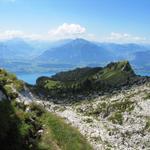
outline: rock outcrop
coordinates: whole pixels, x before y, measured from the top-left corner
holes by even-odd
[[[6,97],[4,93],[0,90],[0,101],[2,101],[2,100],[6,99]]]

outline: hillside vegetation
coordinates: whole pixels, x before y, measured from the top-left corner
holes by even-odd
[[[42,77],[38,79],[36,86],[27,85],[23,82],[18,80],[16,76],[2,69],[0,71],[0,149],[5,150],[84,150],[115,149],[121,150],[130,148],[131,150],[138,149],[149,149],[150,129],[150,113],[149,109],[150,101],[150,78],[146,77],[136,76],[128,61],[111,63],[104,67],[88,68],[79,68],[70,71],[58,73],[50,78],[48,77]]]
[[[5,150],[77,150],[75,149],[82,150],[92,150],[91,146],[88,143],[85,139],[79,132],[78,130],[65,123],[63,119],[59,117],[52,113],[48,112],[41,106],[34,103],[30,103],[26,104],[18,97],[20,91],[24,91],[24,83],[18,80],[17,80],[16,76],[9,73],[1,69],[0,72],[0,90],[3,94],[5,98],[0,98],[0,122],[1,120],[0,127],[0,149]]]
[[[113,88],[118,88],[122,86],[128,85],[132,85],[134,80],[136,79],[136,76],[130,65],[128,61],[121,61],[123,62],[111,63],[106,66],[107,67],[100,68],[102,67],[90,68],[89,67],[83,68],[78,68],[74,70],[71,71],[61,72],[49,78],[50,77],[42,77],[38,78],[36,83],[35,90],[36,92],[46,96],[47,97],[53,97],[51,98],[59,97],[64,98],[62,97],[73,96],[80,94],[86,95],[93,92],[100,91],[102,92],[105,91],[113,90]]]

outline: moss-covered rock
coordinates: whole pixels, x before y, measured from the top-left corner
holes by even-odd
[[[9,99],[13,99],[17,98],[18,94],[19,91],[20,93],[21,89],[22,91],[24,87],[24,83],[21,81],[17,79],[16,75],[9,73],[5,70],[4,69],[0,69],[0,88],[3,92]]]

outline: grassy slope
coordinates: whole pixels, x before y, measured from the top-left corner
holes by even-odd
[[[100,80],[105,81],[105,82],[110,84],[111,85],[119,84],[122,83],[128,79],[128,77],[129,77],[134,74],[134,73],[129,63],[127,62],[129,61],[124,61],[116,63],[111,63],[106,66],[103,70],[96,74],[97,78]]]
[[[5,150],[90,150],[92,149],[83,136],[79,132],[79,131],[70,126],[71,125],[66,124],[62,118],[60,118],[54,114],[48,112],[41,106],[37,105],[33,103],[26,107],[23,103],[19,103],[14,100],[17,96],[17,92],[15,91],[20,91],[24,85],[21,81],[17,80],[16,76],[7,72],[7,71],[0,69],[0,90],[4,92],[4,94],[11,100],[4,100],[0,101],[0,149]],[[42,134],[37,133],[42,129]]]
[[[44,146],[48,148],[46,149],[50,149],[49,142],[49,141],[53,143],[53,147],[57,149],[68,150],[90,150],[92,149],[86,141],[77,130],[70,126],[65,123],[64,123],[63,119],[53,114],[47,113],[42,116],[42,122],[46,125],[44,134],[43,135],[42,139],[40,143],[40,145],[46,145]]]
[[[79,132],[78,130],[65,123],[63,119],[55,115],[46,111],[40,106],[33,104],[30,105],[30,110],[29,112],[25,112],[26,106],[23,105],[25,104],[15,102],[15,101],[10,102],[10,101],[5,100],[0,102],[0,118],[1,122],[0,127],[0,147],[4,150],[21,150],[19,149],[26,150],[78,150],[90,150],[92,149],[85,139]],[[41,135],[37,136],[37,132],[42,128],[43,132]]]

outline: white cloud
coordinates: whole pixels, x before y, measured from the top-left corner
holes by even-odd
[[[108,37],[104,38],[105,41],[110,42],[124,42],[122,43],[127,42],[125,43],[130,42],[141,42],[139,43],[149,42],[149,40],[148,39],[144,37],[136,36],[126,33],[124,33],[112,32]]]
[[[81,26],[82,25],[76,24],[71,24],[65,23],[59,26],[55,29],[49,31],[48,33],[50,37],[57,38],[71,38],[83,36],[86,34],[86,28]]]
[[[86,32],[86,28],[81,26],[82,25],[76,24],[69,24],[65,23],[61,25],[54,29],[52,29],[45,34],[36,34],[26,33],[22,31],[18,30],[12,30],[0,31],[0,40],[2,40],[14,38],[23,38],[35,40],[56,40],[70,38],[79,38],[94,39],[95,36],[92,34]]]
[[[22,31],[18,30],[5,30],[7,31],[0,32],[0,40],[5,40],[15,38],[22,38],[26,39],[37,40],[41,39],[41,41],[44,36],[37,34],[27,34]]]
[[[22,31],[16,30],[7,30],[3,32],[0,32],[0,39],[9,39],[13,38],[20,37],[24,36],[24,33]]]
[[[33,40],[50,40],[52,41],[61,39],[74,38],[82,38],[94,41],[108,42],[123,43],[150,43],[150,39],[148,39],[144,37],[136,36],[126,33],[122,33],[114,32],[110,33],[110,35],[106,37],[100,37],[98,38],[93,34],[87,32],[86,28],[78,24],[70,24],[64,23],[56,28],[44,34],[40,34],[26,33],[22,31],[18,30],[12,30],[0,31],[0,40],[3,40],[15,38],[21,38]]]

